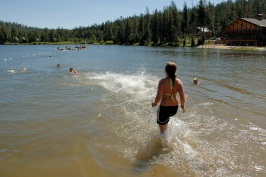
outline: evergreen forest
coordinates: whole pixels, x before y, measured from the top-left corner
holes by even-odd
[[[266,0],[226,0],[216,5],[212,4],[210,1],[200,0],[199,3],[190,8],[189,9],[185,1],[182,9],[178,9],[174,1],[172,1],[170,5],[166,6],[160,11],[156,9],[152,13],[147,6],[144,10],[144,13],[139,15],[135,15],[125,18],[121,17],[116,20],[103,22],[102,24],[96,24],[86,27],[80,26],[73,29],[68,29],[60,28],[54,29],[31,27],[13,22],[8,22],[0,21],[0,44],[20,44],[24,43],[29,44],[43,44],[74,43],[78,44],[82,43],[95,44],[108,44],[131,45],[152,45],[156,46],[160,45],[177,46],[183,46],[187,45],[194,46],[204,41],[206,37],[197,35],[200,30],[208,29],[212,34],[208,37],[212,39],[218,38],[223,36],[223,30],[230,24],[240,18],[256,18],[258,14],[263,14],[263,18],[265,18],[266,12]],[[199,43],[196,44],[196,38]]]

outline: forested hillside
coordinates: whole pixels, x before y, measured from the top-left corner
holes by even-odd
[[[191,8],[189,8],[185,2],[182,9],[177,9],[176,5],[173,1],[169,6],[165,6],[161,11],[157,10],[150,12],[147,6],[145,13],[125,18],[121,17],[114,21],[107,21],[101,24],[96,24],[85,27],[77,27],[71,30],[60,28],[54,29],[30,27],[16,23],[0,21],[0,44],[9,43],[45,43],[66,42],[66,41],[78,43],[84,42],[91,43],[105,43],[131,45],[135,44],[142,45],[185,45],[186,41],[182,39],[187,39],[191,41],[191,45],[194,45],[194,39],[199,28],[204,29],[208,28],[211,32],[211,37],[213,38],[222,36],[224,28],[239,18],[256,18],[257,14],[263,14],[263,18],[265,18],[266,12],[266,0],[228,0],[215,5],[208,1],[204,0],[200,0],[198,4]]]

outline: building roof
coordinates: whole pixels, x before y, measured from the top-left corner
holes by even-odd
[[[266,27],[266,19],[258,20],[259,19],[245,18],[240,18],[243,20],[251,23],[258,26],[262,27]]]

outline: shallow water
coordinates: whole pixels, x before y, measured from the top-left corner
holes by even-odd
[[[170,176],[266,176],[266,81],[266,63],[265,52],[248,52],[212,49],[143,47],[123,46],[89,46],[89,50],[80,50],[61,51],[55,50],[57,46],[0,46],[0,88],[1,92],[0,109],[0,176],[66,176]],[[167,148],[163,147],[156,122],[156,108],[151,108],[151,103],[155,97],[158,80],[164,76],[164,64],[168,61],[175,61],[178,65],[177,75],[183,82],[187,99],[186,106],[187,111],[184,115],[180,110],[170,121],[165,137],[167,144]],[[73,75],[68,72],[70,67],[76,68],[79,74]],[[195,87],[192,82],[194,77],[198,77],[200,84]],[[55,67],[59,63],[61,68]]]

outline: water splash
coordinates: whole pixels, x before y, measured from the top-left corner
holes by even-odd
[[[122,74],[111,72],[107,72],[102,74],[96,73],[95,73],[88,77],[93,80],[97,80],[99,85],[100,85],[109,91],[116,93],[128,94],[130,95],[134,94],[141,95],[150,95],[149,91],[151,91],[150,88],[152,85],[154,88],[154,82],[152,81],[154,78],[147,74],[144,68],[141,68],[137,73],[133,74]]]
[[[7,70],[8,73],[22,73],[27,71],[28,69],[24,67],[23,68],[15,70],[13,69]]]
[[[12,69],[11,70],[7,70],[7,72],[12,73],[16,73],[16,71]]]

